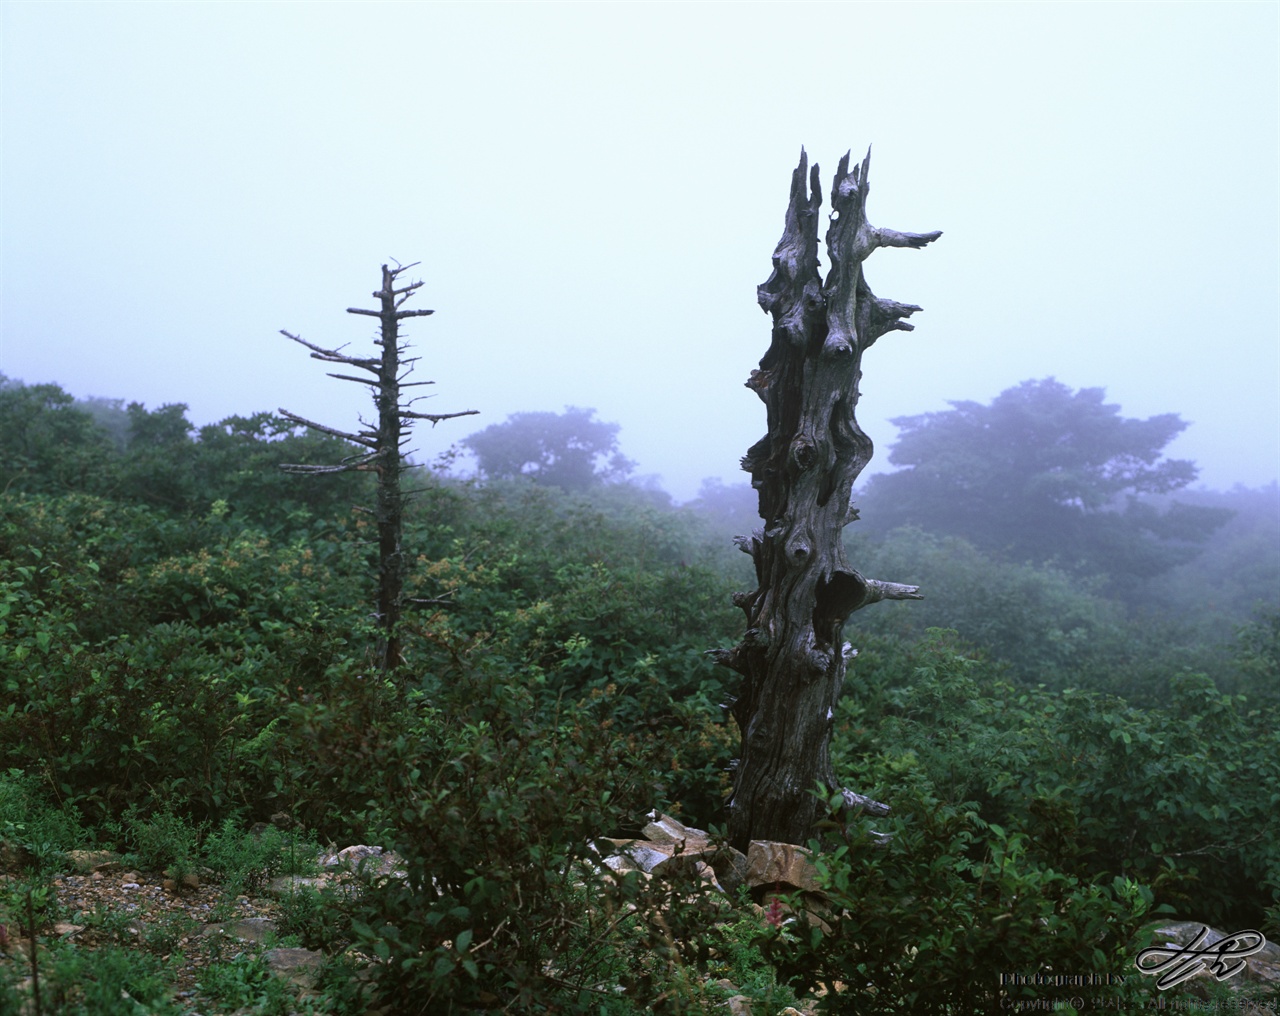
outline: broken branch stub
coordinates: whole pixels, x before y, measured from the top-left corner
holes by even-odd
[[[728,810],[730,842],[741,851],[754,839],[804,844],[820,814],[813,790],[818,784],[838,792],[829,754],[834,714],[846,667],[842,628],[852,611],[883,599],[919,599],[919,587],[865,578],[846,561],[841,531],[858,516],[850,501],[853,483],[872,457],[873,445],[855,419],[862,355],[881,335],[913,327],[903,319],[921,308],[875,297],[864,280],[862,263],[878,247],[924,247],[941,233],[904,233],[872,226],[865,217],[870,154],[851,170],[847,152],[835,173],[826,243],[830,267],[824,280],[818,269],[818,225],[822,199],[819,171],[802,151],[792,182],[783,235],[773,255],[773,273],[758,290],[759,304],[774,319],[770,347],[746,383],[767,405],[767,434],[745,454],[741,467],[751,474],[764,527],[736,542],[753,559],[758,587],[733,599],[747,614],[747,634],[736,648],[719,653],[718,660],[744,676],[732,710],[743,737]],[[846,805],[884,814],[886,807],[850,791],[843,796]]]

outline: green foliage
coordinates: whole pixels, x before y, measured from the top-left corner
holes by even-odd
[[[859,646],[863,633],[919,640],[929,628],[951,629],[990,658],[1007,666],[1007,674],[1021,685],[1086,688],[1121,695],[1143,706],[1158,706],[1164,699],[1169,675],[1187,669],[1212,670],[1221,686],[1246,691],[1232,666],[1230,647],[1195,638],[1201,633],[1184,622],[1156,615],[1132,616],[1123,605],[1103,597],[1100,580],[1087,580],[1050,567],[1010,563],[984,553],[961,538],[940,536],[905,527],[873,540],[863,534],[848,541],[848,554],[867,575],[922,584],[926,594],[922,602],[888,602],[852,616],[849,637]]]
[[[129,443],[130,420],[124,399],[91,396],[76,400],[75,407],[89,414],[100,429],[105,431],[118,451],[123,451]]]
[[[284,982],[272,974],[266,962],[260,955],[241,953],[226,962],[212,964],[203,971],[197,983],[197,988],[201,996],[217,1004],[220,1011],[248,1011],[257,1016],[284,1016],[299,1009],[297,1000]]]
[[[64,493],[73,490],[92,489],[103,462],[112,450],[110,439],[97,428],[91,415],[75,407],[73,398],[56,385],[46,384],[28,386],[0,375],[0,492]]]
[[[265,699],[254,696],[265,655],[259,650],[232,646],[206,647],[190,626],[155,627],[147,640],[114,642],[93,653],[75,644],[28,656],[9,669],[0,698],[0,742],[4,765],[40,771],[64,804],[79,807],[91,820],[124,813],[131,805],[147,811],[179,799],[195,818],[212,817],[242,804],[247,794],[239,772],[252,764],[240,755],[242,746],[269,723]]]
[[[302,947],[334,953],[352,941],[351,920],[348,912],[350,907],[343,890],[330,888],[320,891],[304,885],[281,898],[277,921],[281,936],[295,938]]]
[[[1212,924],[1251,926],[1263,919],[1259,889],[1280,873],[1280,813],[1280,742],[1273,715],[1248,711],[1240,699],[1222,695],[1204,675],[1179,675],[1168,683],[1165,709],[1140,710],[1108,695],[1069,690],[1059,694],[1015,689],[938,634],[891,667],[851,668],[849,692],[840,705],[834,754],[843,760],[842,780],[897,801],[904,785],[921,784],[929,795],[950,806],[976,809],[983,820],[1025,835],[1029,856],[1083,882],[1106,885],[1117,875],[1155,888],[1157,901]],[[874,733],[866,728],[867,716],[883,717]]]
[[[895,419],[901,433],[888,458],[905,470],[873,477],[866,489],[867,517],[905,521],[935,532],[960,536],[1013,561],[1052,562],[1075,573],[1108,575],[1118,587],[1161,573],[1185,559],[1231,516],[1221,509],[1173,503],[1164,514],[1132,496],[1121,506],[1122,496],[1178,490],[1196,478],[1196,468],[1190,461],[1161,459],[1162,448],[1187,426],[1175,413],[1140,420],[1120,417],[1118,406],[1104,403],[1103,388],[1072,390],[1052,379],[1025,382],[1000,394],[987,406],[972,402],[953,402],[951,411]]]
[[[317,870],[318,845],[310,840],[269,825],[257,831],[244,831],[234,819],[228,818],[204,839],[202,850],[203,863],[214,873],[228,893],[234,895],[247,891],[261,891],[270,880],[281,875],[313,876]]]
[[[313,435],[271,413],[231,417],[195,431],[182,404],[166,405],[150,411],[140,404],[100,398],[78,403],[56,384],[27,386],[0,376],[0,489],[7,493],[66,494],[74,491],[107,496],[118,502],[145,505],[185,515],[204,512],[219,499],[244,519],[286,529],[291,518],[332,517],[365,498],[370,482],[362,473],[327,476],[302,484],[277,469],[281,463],[333,463],[350,454],[350,445],[336,438]]]
[[[408,582],[417,595],[454,597],[447,624],[452,632],[487,632],[489,652],[500,651],[512,664],[544,679],[545,694],[575,699],[587,696],[605,701],[620,735],[647,742],[662,776],[662,799],[693,821],[718,821],[727,786],[725,760],[733,751],[733,734],[718,706],[730,696],[725,670],[713,666],[705,650],[734,638],[738,619],[728,599],[733,586],[715,570],[708,550],[697,542],[695,520],[657,504],[643,492],[623,487],[604,488],[585,496],[526,485],[475,490],[466,495],[471,510],[454,516],[448,503],[441,514],[452,538],[445,557],[423,561]],[[442,494],[429,490],[422,507],[434,511]],[[421,539],[417,525],[410,525],[404,542],[411,547]]]
[[[365,870],[366,892],[342,908],[350,915],[349,933],[360,950],[379,960],[373,1000],[404,1014],[510,1006],[525,1012],[551,1006],[567,1012],[620,1011],[612,986],[653,998],[686,962],[680,950],[706,948],[686,936],[705,926],[704,902],[666,900],[667,930],[651,927],[633,916],[655,893],[633,873],[614,886],[600,876],[594,838],[627,825],[651,802],[653,769],[644,758],[641,743],[617,736],[609,702],[547,695],[544,678],[534,673],[516,681],[509,664],[482,644],[445,644],[437,673],[409,693],[402,706],[389,705],[390,686],[372,681],[351,681],[333,687],[325,700],[298,709],[303,736],[316,760],[312,778],[324,782],[327,806],[358,810],[345,821],[394,850],[401,875]],[[314,927],[315,914],[299,918],[317,938],[342,938],[343,930]],[[622,948],[641,940],[644,950]]]
[[[179,879],[194,870],[198,844],[203,830],[193,826],[179,815],[168,812],[158,811],[145,818],[135,807],[125,812],[123,823],[126,841],[138,866],[149,872],[167,872],[171,878]]]
[[[726,537],[749,526],[750,492],[708,485],[699,517],[656,492],[621,483],[463,482],[422,472],[404,535],[408,594],[420,601],[402,624],[406,668],[384,679],[371,664],[372,522],[347,510],[359,488],[299,482],[274,470],[279,461],[337,461],[343,449],[304,438],[267,413],[192,432],[181,407],[74,406],[58,392],[5,386],[0,404],[30,411],[24,446],[0,432],[12,487],[0,497],[0,773],[0,832],[13,873],[0,906],[8,916],[27,886],[39,893],[38,920],[59,919],[38,873],[56,870],[64,851],[94,842],[132,851],[139,866],[177,872],[205,865],[229,892],[254,892],[277,874],[310,872],[321,840],[394,848],[407,878],[367,869],[362,893],[299,891],[281,903],[280,931],[310,948],[358,951],[330,966],[324,990],[329,1005],[360,1011],[376,1000],[399,1011],[695,1012],[724,1002],[718,977],[775,1011],[824,980],[847,985],[829,1000],[876,1011],[966,1010],[1004,963],[1087,971],[1128,962],[1140,923],[1162,909],[1228,927],[1262,926],[1280,906],[1277,629],[1267,591],[1268,503],[1241,493],[1201,505],[1238,512],[1206,545],[1201,600],[1220,602],[1210,627],[1190,623],[1198,601],[1170,588],[1155,604],[1184,612],[1176,627],[1107,599],[1115,587],[1067,555],[1050,568],[937,531],[906,529],[850,544],[850,559],[867,575],[925,585],[923,603],[879,605],[856,617],[847,634],[859,650],[835,717],[833,756],[841,782],[892,803],[889,847],[874,847],[867,823],[824,830],[823,860],[835,902],[825,931],[634,874],[605,878],[597,865],[602,835],[630,835],[654,806],[703,828],[719,823],[738,731],[722,710],[737,680],[704,652],[739,638],[742,621],[728,594],[751,580]],[[284,997],[249,955],[222,963],[205,979],[212,1008],[283,1012]],[[1182,474],[1133,461],[1103,479],[1159,487]],[[157,923],[142,952],[167,955],[184,929]],[[104,915],[87,916],[107,945],[136,945]],[[56,473],[60,445],[85,453],[81,473]],[[284,810],[307,835],[249,825]],[[373,982],[348,980],[357,956],[375,958]],[[1197,576],[1175,568],[1161,580],[1190,589]],[[61,943],[68,968],[95,961]],[[1241,625],[1234,648],[1205,640]],[[1100,403],[1089,410],[1100,427],[1117,416]],[[1057,422],[1094,405],[1075,396]],[[957,629],[959,636],[926,635],[928,625]],[[68,984],[66,1006],[89,1004]]]
[[[1001,998],[1046,997],[1044,988],[1001,987],[1001,974],[1049,970],[1105,974],[1125,969],[1133,953],[1147,944],[1140,927],[1153,902],[1149,889],[1117,877],[1108,884],[1087,883],[1035,859],[1026,836],[982,820],[976,808],[939,801],[918,784],[899,798],[894,818],[875,822],[877,831],[892,837],[884,847],[865,818],[841,833],[839,845],[818,855],[819,881],[827,895],[821,914],[829,930],[800,918],[781,921],[762,936],[761,946],[787,981],[801,988],[825,986],[829,1011],[968,1014],[998,1011]],[[1112,996],[1138,1002],[1150,996],[1140,988]]]
[[[0,774],[0,852],[9,857],[25,859],[37,867],[56,867],[61,865],[63,853],[81,846],[86,837],[80,826],[80,817],[72,811],[51,805],[38,780],[15,768]]]
[[[172,983],[162,963],[150,955],[120,946],[109,946],[89,951],[68,944],[54,950],[50,960],[42,964],[41,981],[42,1000],[46,1010],[72,1016],[176,1016],[182,1010],[168,997]]]
[[[475,455],[480,472],[488,479],[525,478],[571,491],[582,491],[597,483],[623,479],[634,467],[634,463],[624,457],[616,448],[619,425],[594,420],[595,410],[567,407],[563,414],[547,412],[524,412],[512,414],[504,423],[491,425],[460,442]]]

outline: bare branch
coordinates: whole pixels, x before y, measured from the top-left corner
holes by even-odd
[[[343,354],[337,350],[329,350],[311,343],[294,334],[281,329],[281,334],[311,350],[313,358],[335,362],[340,362],[370,370],[377,371],[378,363],[377,359],[353,357]]]
[[[346,375],[334,373],[329,373],[326,375],[338,379],[351,381],[362,384],[375,387],[379,384],[377,378],[362,378]]]
[[[898,231],[881,227],[874,227],[873,234],[875,246],[882,247],[902,247],[919,249],[938,239],[942,234],[941,230],[921,234]]]
[[[346,440],[372,448],[376,448],[376,442],[360,436],[341,431],[296,415],[281,408],[279,412],[283,417],[306,427]]]
[[[919,586],[902,584],[871,579],[866,579],[867,591],[863,606],[883,600],[918,600],[924,598]]]
[[[359,470],[360,466],[353,464],[321,465],[301,464],[288,464],[282,463],[277,466],[281,471],[291,474],[314,475],[333,474]]]
[[[456,601],[451,598],[424,598],[408,597],[406,601],[413,604],[445,607],[450,606],[457,606]]]
[[[862,809],[874,815],[883,816],[890,814],[891,808],[887,805],[843,787],[841,792],[845,808],[851,810]]]
[[[443,414],[426,414],[408,411],[405,411],[400,415],[412,418],[430,420],[434,425],[443,420],[472,415],[478,415],[479,411],[474,410]]]
[[[382,317],[382,312],[379,310],[370,310],[359,308],[347,308],[346,312],[350,314],[378,317]]]

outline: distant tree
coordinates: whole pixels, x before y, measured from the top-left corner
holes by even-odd
[[[105,433],[96,426],[91,416],[77,407],[73,397],[56,384],[28,385],[0,374],[0,492],[60,493],[100,489],[103,472],[114,450]]]
[[[276,414],[263,412],[247,416],[234,415],[198,430],[198,476],[204,495],[204,508],[216,498],[225,500],[236,515],[274,530],[287,525],[290,513],[304,511],[313,517],[331,519],[348,512],[353,504],[367,500],[370,485],[366,473],[355,472],[332,477],[325,483],[299,484],[277,469],[282,464],[322,464],[336,461],[354,450],[350,444],[329,435],[314,433]]]
[[[402,449],[414,420],[429,420],[433,425],[444,420],[478,413],[474,410],[442,414],[420,413],[409,408],[417,399],[403,399],[402,389],[434,383],[405,381],[417,358],[405,358],[398,327],[403,319],[434,314],[430,309],[401,310],[402,306],[422,285],[421,281],[396,288],[399,276],[414,265],[398,266],[393,269],[381,266],[381,285],[372,295],[380,303],[379,309],[348,308],[346,312],[380,319],[379,355],[366,357],[347,355],[339,350],[320,347],[282,329],[282,334],[310,350],[312,358],[364,371],[365,377],[334,373],[329,376],[370,387],[377,412],[377,425],[367,424],[357,433],[341,431],[280,409],[281,416],[296,424],[351,444],[355,451],[333,464],[281,463],[278,467],[289,473],[314,475],[367,472],[377,475],[375,507],[360,509],[373,516],[378,532],[379,562],[377,616],[382,635],[379,653],[381,670],[389,674],[402,663],[399,625],[404,602],[405,563],[401,545],[406,495],[401,486],[401,475],[408,467]]]
[[[539,483],[556,486],[568,491],[582,491],[595,484],[623,479],[634,469],[634,463],[618,452],[617,439],[619,425],[594,419],[595,409],[567,407],[564,413],[542,412],[523,412],[512,414],[505,422],[491,425],[460,442],[475,455],[482,475],[490,479],[529,478]]]
[[[1197,477],[1197,467],[1188,460],[1161,458],[1164,447],[1188,425],[1173,413],[1142,419],[1121,417],[1119,405],[1106,403],[1104,388],[1087,388],[1076,391],[1050,378],[1026,381],[1001,393],[988,405],[970,401],[953,402],[951,410],[894,419],[901,433],[888,458],[903,470],[873,477],[862,494],[871,519],[886,514],[872,510],[877,505],[891,506],[895,523],[915,524],[931,532],[962,536],[981,548],[1017,561],[1052,562],[1077,573],[1108,575],[1120,583],[1154,576],[1187,559],[1230,515],[1230,511],[1174,503],[1163,513],[1137,495],[1164,494],[1183,488]]]
[[[108,398],[97,396],[90,396],[75,401],[76,408],[88,413],[99,427],[108,433],[118,450],[122,450],[127,447],[130,427],[129,415],[125,407],[125,400],[120,398]]]
[[[187,418],[188,405],[182,403],[166,404],[154,410],[147,410],[143,404],[131,401],[126,408],[128,423],[128,441],[119,461],[118,481],[112,492],[113,496],[178,512],[206,509],[209,503],[200,504],[197,460],[198,451],[192,438],[195,427]]]
[[[758,524],[757,503],[757,494],[747,482],[725,484],[720,478],[710,477],[702,480],[696,497],[684,506],[696,513],[713,531],[732,535],[748,532]]]
[[[1229,522],[1213,533],[1194,560],[1161,575],[1146,593],[1152,602],[1183,617],[1195,615],[1199,621],[1212,621],[1219,639],[1226,639],[1232,630],[1262,606],[1280,610],[1280,486],[1275,483],[1255,489],[1238,486],[1228,491],[1193,490],[1180,493],[1191,506],[1216,509],[1232,514]],[[1165,499],[1156,498],[1157,506]]]

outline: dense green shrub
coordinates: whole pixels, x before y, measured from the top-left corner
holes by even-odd
[[[1100,583],[1048,567],[1006,563],[985,554],[958,537],[939,537],[914,528],[894,530],[882,539],[850,538],[849,556],[868,576],[921,584],[926,598],[919,602],[888,602],[853,616],[848,636],[857,646],[861,632],[918,639],[930,628],[951,628],[992,659],[1006,665],[1011,678],[1030,687],[1041,683],[1051,688],[1086,688],[1122,696],[1146,707],[1163,702],[1169,675],[1187,669],[1212,671],[1224,688],[1236,682],[1229,646],[1189,637],[1187,621],[1151,614],[1132,616],[1122,604],[1102,597]]]
[[[1152,894],[1148,888],[1119,876],[1104,884],[1090,883],[1037,859],[1025,835],[985,821],[976,806],[950,804],[929,795],[927,784],[903,774],[892,817],[874,822],[876,833],[892,836],[885,847],[865,818],[850,826],[815,859],[826,897],[818,913],[827,926],[777,915],[759,943],[782,977],[798,989],[825,987],[828,1009],[839,1012],[982,1014],[999,1011],[1001,999],[1046,998],[1044,987],[1001,986],[1001,976],[1047,970],[1105,974],[1126,969],[1134,952],[1148,944],[1141,925],[1151,910]],[[1150,997],[1139,988],[1112,1000]],[[1063,998],[1079,992],[1064,989]]]
[[[900,529],[879,543],[853,539],[850,559],[869,576],[925,584],[923,603],[879,605],[855,616],[847,635],[858,649],[837,714],[833,754],[842,783],[892,803],[890,847],[873,849],[864,824],[826,830],[822,865],[834,896],[829,934],[636,876],[601,878],[595,840],[633,832],[655,806],[703,828],[719,823],[738,733],[722,709],[737,680],[704,653],[739,637],[742,621],[728,594],[750,581],[724,533],[653,491],[616,483],[573,493],[520,481],[479,485],[422,472],[405,535],[409,595],[402,671],[381,676],[372,664],[373,524],[347,510],[353,490],[281,477],[271,464],[323,454],[268,416],[228,421],[193,440],[180,406],[123,413],[132,430],[105,453],[74,415],[36,422],[86,442],[85,472],[29,483],[32,467],[19,465],[0,503],[0,772],[0,834],[32,870],[94,839],[157,869],[206,865],[232,889],[313,864],[316,846],[301,835],[243,830],[282,811],[322,841],[379,843],[398,852],[406,879],[366,871],[363,896],[299,894],[284,904],[282,932],[334,952],[352,943],[377,960],[370,997],[404,1012],[499,1009],[583,1012],[693,1011],[723,1000],[709,982],[727,976],[762,1003],[790,1004],[798,992],[837,978],[854,993],[828,996],[873,1011],[917,1011],[991,994],[989,977],[1008,966],[1123,967],[1138,923],[1161,906],[1220,926],[1260,926],[1279,908],[1276,619],[1264,608],[1244,627],[1234,651],[1105,599],[1090,577],[990,558],[960,540]],[[227,1004],[286,1005],[248,960],[207,987]],[[324,990],[332,1000],[356,990],[337,963]],[[1249,573],[1240,595],[1265,582],[1265,567]],[[932,624],[961,634],[925,636]]]
[[[1261,922],[1268,900],[1262,886],[1280,880],[1280,742],[1274,715],[1249,710],[1243,700],[1221,694],[1204,675],[1177,675],[1167,684],[1167,709],[1141,710],[1111,696],[1069,690],[1060,694],[1015,688],[938,632],[903,655],[888,655],[851,668],[848,691],[839,708],[834,754],[843,780],[889,802],[915,779],[948,807],[974,807],[981,819],[1026,836],[1027,856],[1083,881],[1107,885],[1117,875],[1157,888],[1156,903],[1169,903],[1188,918],[1249,927]]]
[[[691,934],[699,925],[686,912],[707,906],[692,899],[683,907],[667,899],[667,932],[646,925],[636,908],[662,889],[647,887],[635,873],[612,884],[601,876],[593,840],[628,825],[653,802],[652,770],[615,730],[609,703],[551,698],[543,693],[541,676],[519,678],[492,657],[471,651],[462,665],[412,691],[395,724],[364,737],[357,727],[324,728],[336,721],[333,702],[315,717],[311,738],[333,768],[333,778],[357,778],[368,799],[350,823],[368,827],[372,839],[393,848],[403,871],[390,877],[367,872],[368,889],[352,909],[351,932],[360,948],[380,960],[374,997],[399,1013],[439,1013],[478,1008],[573,1012],[620,1011],[628,992],[645,992],[668,977],[682,950],[706,949]],[[669,950],[649,948],[670,938]],[[354,787],[340,800],[354,801]]]

